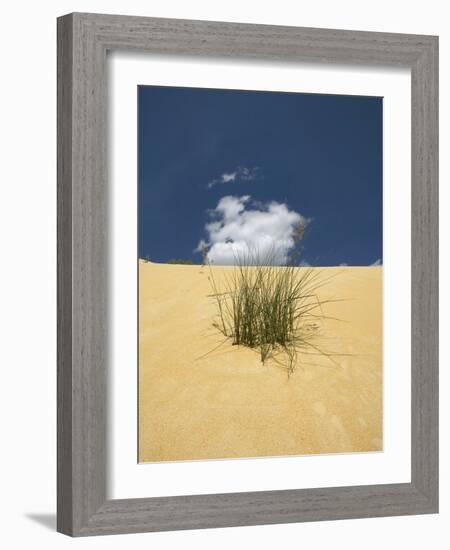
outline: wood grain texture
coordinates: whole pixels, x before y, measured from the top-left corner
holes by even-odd
[[[71,260],[72,240],[71,222],[72,214],[71,174],[72,160],[72,64],[70,54],[72,50],[72,26],[71,17],[58,20],[58,54],[57,63],[58,105],[57,141],[58,145],[57,166],[57,176],[58,180],[57,191],[58,216],[57,225],[58,238],[57,245],[57,276],[58,280],[57,303],[58,322],[57,327],[57,391],[58,395],[57,412],[58,437],[57,452],[57,530],[64,532],[70,532],[72,524],[72,503],[73,499],[72,482],[72,442],[71,438],[72,412],[72,386],[71,382],[72,370],[72,293],[71,289],[72,273],[72,264]]]
[[[437,511],[438,503],[438,300],[438,79],[438,43],[436,39],[418,58],[412,68],[412,217],[411,239],[412,245],[412,314],[411,318],[412,364],[412,480],[416,488],[431,499]]]
[[[58,531],[74,536],[310,521],[437,512],[438,506],[438,279],[438,42],[437,37],[365,32],[87,14],[71,14],[58,19]],[[295,63],[300,61],[345,64],[353,63],[410,67],[412,73],[412,483],[401,484],[120,500],[107,500],[108,457],[106,453],[108,345],[108,191],[106,167],[106,51],[127,49],[160,54],[263,59]]]

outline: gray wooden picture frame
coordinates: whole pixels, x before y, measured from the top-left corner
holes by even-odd
[[[58,416],[57,531],[74,536],[203,528],[434,513],[438,510],[438,37],[428,36],[319,29],[75,13],[58,18]],[[412,423],[412,478],[410,483],[115,500],[107,500],[107,455],[106,451],[108,346],[108,191],[106,145],[106,107],[107,101],[106,52],[124,49],[147,53],[312,62],[410,67],[412,86],[412,387],[411,403]]]

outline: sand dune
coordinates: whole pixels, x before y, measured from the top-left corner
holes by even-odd
[[[341,320],[324,320],[319,337],[321,348],[334,353],[333,361],[321,355],[302,355],[292,376],[269,361],[262,365],[259,354],[247,348],[232,345],[211,325],[216,313],[215,303],[208,296],[211,292],[207,267],[157,264],[139,261],[139,462],[159,461],[377,451],[382,449],[382,267],[364,267],[320,268],[324,277],[333,276],[319,292],[321,299],[346,298],[342,301],[326,305],[326,314]],[[214,267],[214,277],[219,280],[229,267]]]

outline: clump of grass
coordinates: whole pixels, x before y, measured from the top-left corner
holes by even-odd
[[[270,358],[286,368],[289,375],[295,370],[298,353],[309,349],[320,353],[314,342],[319,328],[319,321],[324,318],[322,307],[325,302],[320,300],[317,295],[317,290],[324,282],[320,275],[320,271],[309,268],[299,268],[295,265],[279,266],[274,263],[276,254],[272,251],[264,257],[252,252],[235,256],[235,268],[231,270],[219,288],[211,268],[210,279],[213,291],[212,297],[217,305],[218,316],[214,324],[233,344],[246,346],[259,352],[263,364]]]

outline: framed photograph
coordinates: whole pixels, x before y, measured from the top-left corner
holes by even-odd
[[[74,13],[58,20],[58,531],[77,536],[433,513],[438,512],[438,38],[427,36]]]

